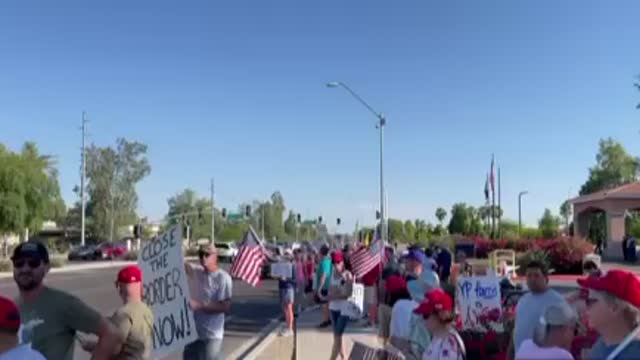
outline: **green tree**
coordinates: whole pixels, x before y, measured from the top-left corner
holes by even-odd
[[[452,206],[450,220],[448,230],[450,234],[463,234],[465,235],[470,233],[473,219],[472,218],[472,214],[468,206],[464,203],[457,203]]]
[[[546,238],[552,238],[557,236],[559,232],[560,220],[557,216],[553,215],[549,209],[545,209],[542,217],[539,221],[539,229],[542,236]]]
[[[291,238],[296,238],[297,220],[296,214],[291,210],[290,210],[286,220],[285,219],[284,225],[284,229],[286,234]]]
[[[441,207],[438,207],[436,210],[435,215],[438,220],[438,221],[442,225],[447,215],[447,213],[445,209]]]
[[[40,229],[44,220],[60,221],[64,217],[65,205],[60,195],[57,170],[51,156],[40,154],[35,143],[26,142],[19,153],[14,153],[0,144],[0,234],[13,233],[18,233],[25,229],[36,231]]]
[[[398,241],[405,239],[403,222],[401,220],[395,219],[390,219],[392,218],[388,219],[388,224],[390,239],[391,242]]]
[[[92,219],[92,233],[100,237],[112,239],[118,234],[114,233],[118,227],[133,224],[136,220],[136,211],[138,198],[135,186],[150,173],[151,169],[146,156],[147,146],[138,142],[131,142],[121,138],[116,141],[116,147],[98,147],[92,144],[87,150],[87,191],[89,198],[87,205],[87,213]]]
[[[561,216],[564,220],[564,225],[568,227],[570,219],[572,215],[572,208],[570,202],[566,199],[561,205],[559,211],[560,209],[560,214]]]
[[[416,240],[416,228],[414,224],[411,220],[406,220],[404,224],[404,232],[405,234],[404,241],[409,242]]]
[[[431,225],[425,222],[425,221],[420,219],[416,219],[414,222],[415,228],[415,236],[414,240],[415,240],[421,243],[425,242],[430,238],[432,231]]]
[[[600,140],[599,145],[599,150],[596,156],[596,165],[589,169],[589,177],[585,183],[581,186],[580,194],[584,195],[606,189],[608,189],[635,181],[640,168],[640,160],[630,155],[622,145],[610,138]]]

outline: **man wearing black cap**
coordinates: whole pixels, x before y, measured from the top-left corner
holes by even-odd
[[[119,349],[122,341],[117,331],[111,323],[76,297],[67,293],[43,285],[43,280],[49,269],[49,256],[45,246],[37,242],[27,242],[19,245],[14,251],[12,258],[14,279],[19,289],[20,294],[17,302],[22,320],[22,342],[29,344],[44,355],[46,359],[65,360],[72,360],[74,352],[74,342],[77,331],[97,335],[98,339],[92,359],[107,360],[113,355],[115,349]]]

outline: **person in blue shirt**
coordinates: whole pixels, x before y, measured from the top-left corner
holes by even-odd
[[[315,289],[316,295],[316,302],[321,305],[323,316],[323,320],[317,327],[322,328],[328,327],[331,324],[329,316],[329,309],[327,299],[332,271],[332,266],[331,259],[329,256],[329,246],[323,245],[320,250],[320,257],[321,257],[316,270],[316,285]]]

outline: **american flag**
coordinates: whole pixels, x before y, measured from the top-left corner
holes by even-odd
[[[259,238],[252,227],[250,227],[240,245],[238,253],[231,267],[231,276],[237,278],[241,279],[254,287],[260,282],[260,279],[263,263],[265,259],[265,251]]]
[[[361,248],[351,255],[351,264],[354,277],[359,279],[381,263],[381,258],[383,247],[382,241],[376,232],[370,246]]]

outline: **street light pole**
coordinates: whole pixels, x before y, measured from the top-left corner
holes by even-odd
[[[341,87],[351,94],[354,98],[375,115],[378,120],[376,127],[379,131],[379,148],[380,152],[379,156],[380,168],[380,185],[379,183],[380,191],[380,223],[381,225],[380,234],[383,246],[381,246],[381,250],[384,251],[384,245],[387,240],[387,232],[385,200],[384,175],[384,127],[386,124],[386,119],[384,115],[376,111],[363,99],[348,86],[342,82],[331,82],[326,85],[331,88]]]
[[[215,192],[213,178],[211,178],[211,244],[215,244],[216,228],[216,219],[215,215],[216,211],[216,207],[213,203]]]
[[[522,223],[521,208],[522,196],[528,194],[528,191],[521,191],[518,196],[518,236],[520,236]]]
[[[85,193],[86,171],[86,125],[87,121],[86,112],[83,112],[82,117],[82,132],[81,165],[81,184],[80,188],[81,214],[81,245],[84,246],[85,244],[85,226],[86,198]]]

